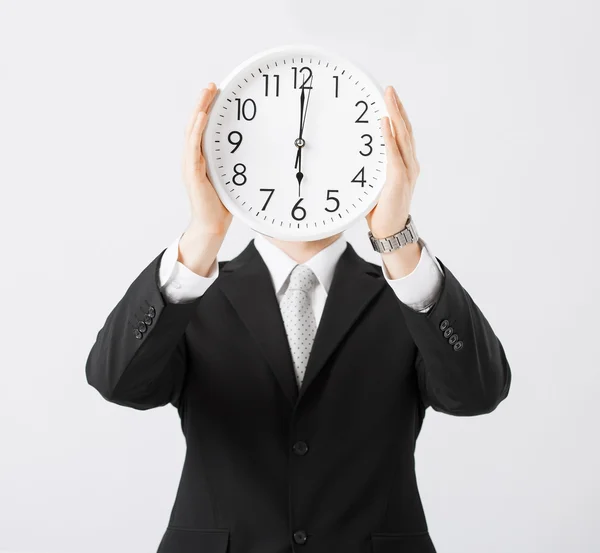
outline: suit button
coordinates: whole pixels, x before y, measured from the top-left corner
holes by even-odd
[[[142,321],[138,321],[137,329],[141,332],[143,333],[146,332],[147,328],[146,324]]]
[[[453,334],[454,330],[452,327],[447,327],[443,334],[445,338],[448,338]]]
[[[293,450],[295,454],[301,456],[305,455],[308,451],[308,445],[303,441],[299,441],[293,445]]]
[[[153,318],[155,317],[156,313],[155,307],[151,306],[148,309],[148,315]]]
[[[455,351],[459,351],[463,347],[463,343],[462,341],[458,341],[454,344],[453,348]]]
[[[300,531],[296,531],[293,535],[294,540],[296,544],[305,544],[307,540],[307,535],[305,531],[303,530],[298,530]]]
[[[453,345],[458,339],[458,335],[456,334],[452,334],[448,340],[450,345]]]
[[[135,329],[134,332],[134,334],[137,339],[141,339],[143,336],[143,334],[137,329]]]
[[[448,320],[446,319],[445,319],[441,321],[440,326],[440,330],[444,331],[449,325],[450,324]]]
[[[147,313],[145,316],[144,314],[143,322],[148,326],[152,324],[153,319]]]

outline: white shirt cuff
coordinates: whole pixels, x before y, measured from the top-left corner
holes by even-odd
[[[424,240],[420,237],[418,242],[422,245],[421,255],[418,264],[412,272],[405,276],[397,279],[391,279],[382,258],[382,265],[384,277],[395,293],[399,300],[416,311],[423,312],[427,312],[433,306],[439,295],[442,286],[444,274],[437,260]]]
[[[179,254],[178,248],[180,239],[183,234],[182,232],[164,252],[160,262],[159,271],[159,278],[161,290],[171,303],[183,303],[190,302],[202,296],[219,275],[219,269],[217,258],[213,263],[208,276],[204,277],[195,273],[178,260]]]

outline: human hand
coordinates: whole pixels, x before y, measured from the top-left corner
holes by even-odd
[[[202,140],[207,121],[211,103],[217,92],[217,86],[211,82],[201,93],[197,104],[185,131],[185,143],[183,161],[183,178],[188,194],[191,206],[192,216],[192,224],[195,228],[202,229],[208,234],[225,235],[232,219],[232,215],[223,205],[206,172],[206,163],[202,149]]]
[[[210,106],[217,92],[217,86],[211,82],[202,92],[186,129],[182,172],[184,181],[190,201],[192,216],[189,226],[179,242],[179,260],[196,273],[206,276],[212,265],[233,218],[232,214],[223,205],[206,172],[206,163],[202,149],[202,138],[207,123]]]
[[[389,116],[382,117],[381,121],[386,149],[387,164],[386,171],[386,180],[376,206],[367,214],[366,219],[374,238],[383,238],[393,235],[404,228],[410,212],[410,207],[416,181],[420,171],[420,167],[416,157],[416,150],[412,127],[405,110],[393,86],[387,86],[384,96]],[[420,259],[421,247],[420,242],[414,242],[396,250],[381,255],[391,279],[401,278],[411,273],[416,267]]]
[[[384,96],[389,116],[381,118],[382,129],[386,148],[387,165],[386,170],[386,180],[376,206],[367,214],[366,219],[371,231],[376,238],[383,238],[396,233],[403,229],[408,218],[413,192],[420,169],[416,156],[415,145],[412,127],[405,110],[393,86],[387,86]]]

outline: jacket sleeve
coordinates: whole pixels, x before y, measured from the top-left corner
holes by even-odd
[[[409,330],[418,350],[415,362],[421,396],[425,408],[430,406],[436,411],[457,416],[471,416],[490,413],[507,397],[511,382],[511,370],[502,345],[489,323],[469,294],[462,286],[452,272],[436,257],[444,273],[442,287],[436,301],[427,313],[418,312],[400,302]]]
[[[111,311],[99,332],[88,356],[85,369],[87,380],[106,400],[121,405],[143,410],[168,404],[178,405],[185,379],[187,363],[187,350],[185,338],[185,329],[201,298],[185,303],[170,303],[161,291],[159,277],[160,261],[165,249],[139,275],[126,291],[123,297]]]

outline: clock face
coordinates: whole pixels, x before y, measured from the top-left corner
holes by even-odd
[[[373,208],[385,181],[386,155],[380,120],[387,113],[381,88],[360,69],[338,56],[310,46],[286,46],[253,56],[233,71],[220,86],[212,107],[203,140],[203,149],[210,178],[226,208],[259,233],[285,240],[316,240],[343,231]]]

